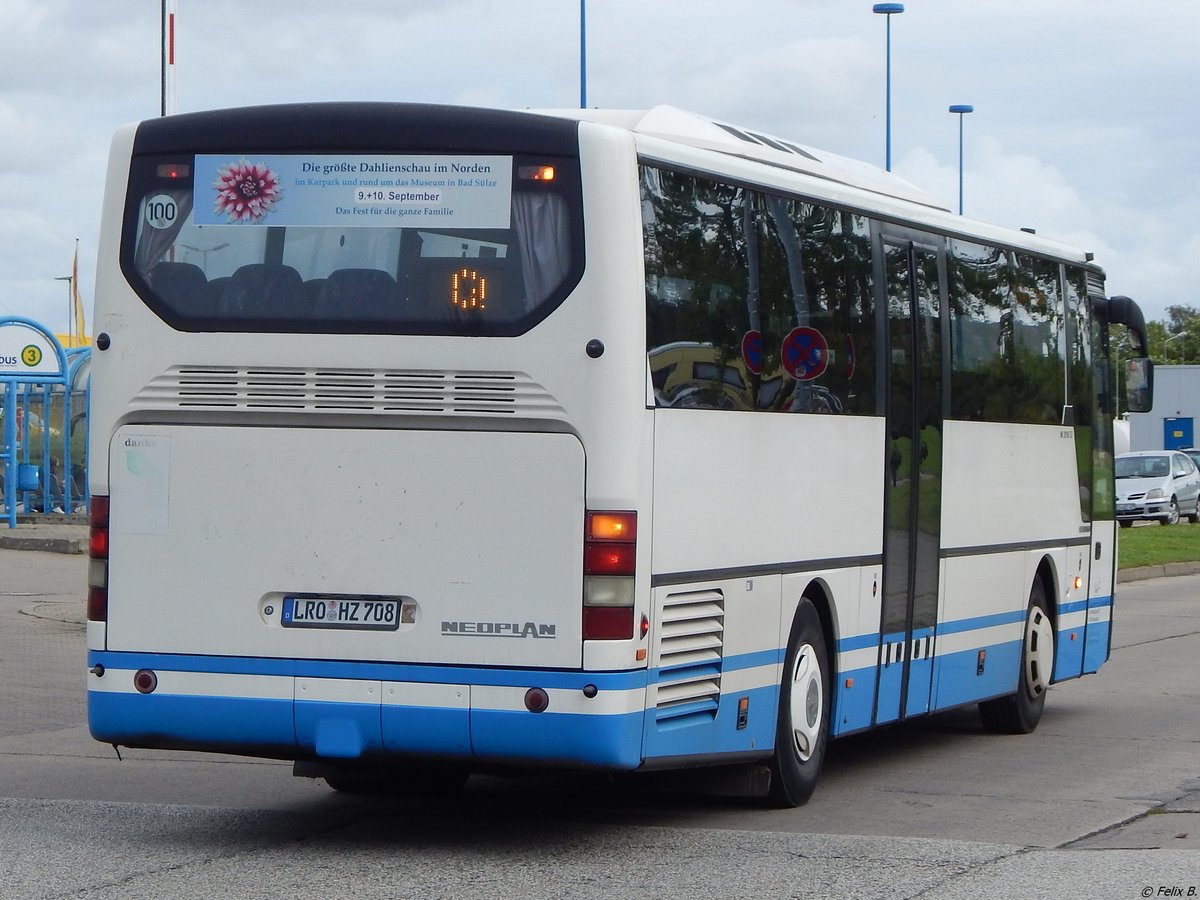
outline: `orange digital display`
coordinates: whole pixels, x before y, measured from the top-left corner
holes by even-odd
[[[489,277],[473,268],[463,266],[450,274],[450,304],[462,310],[485,310],[489,297]]]

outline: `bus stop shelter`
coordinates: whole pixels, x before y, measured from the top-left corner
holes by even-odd
[[[79,416],[72,413],[73,382],[90,356],[90,348],[65,350],[54,334],[39,323],[23,316],[0,317],[0,386],[3,390],[2,425],[3,440],[0,458],[2,464],[4,517],[11,528],[16,528],[18,504],[23,502],[28,512],[31,504],[30,497],[39,494],[44,513],[58,507],[69,514],[76,503],[86,502],[86,487],[73,484],[72,429]],[[52,398],[61,392],[62,411],[55,410]],[[55,454],[55,420],[62,445]],[[40,429],[40,441],[35,444],[30,439],[36,427]],[[86,421],[87,405],[85,400],[81,414]]]

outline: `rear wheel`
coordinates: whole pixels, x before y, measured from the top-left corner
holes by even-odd
[[[979,710],[984,727],[991,732],[1015,734],[1030,733],[1035,729],[1042,715],[1047,691],[1053,671],[1055,634],[1051,620],[1046,610],[1047,604],[1044,586],[1039,578],[1032,587],[1025,625],[1018,688],[1016,694],[980,703]]]
[[[808,598],[803,598],[797,609],[789,641],[780,693],[775,752],[770,765],[771,779],[768,798],[773,806],[794,807],[804,804],[813,793],[822,767],[828,742],[830,710],[830,673],[822,626],[816,608]]]

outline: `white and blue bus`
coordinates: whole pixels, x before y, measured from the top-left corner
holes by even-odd
[[[1128,298],[1107,298],[1091,255],[1029,234],[972,222],[881,170],[789,141],[675,110],[515,112],[408,104],[341,103],[233,109],[160,118],[118,131],[111,152],[98,271],[91,447],[92,536],[88,622],[89,724],[97,740],[134,747],[206,750],[283,759],[339,788],[459,786],[472,771],[586,768],[614,772],[738,764],[775,804],[799,805],[812,793],[830,739],[973,703],[990,731],[1029,732],[1038,724],[1049,685],[1096,671],[1109,655],[1115,560],[1112,424],[1118,378],[1110,359],[1110,326],[1128,326],[1135,348],[1146,346],[1142,315]],[[1151,369],[1139,359],[1126,379],[1134,409],[1148,408]]]

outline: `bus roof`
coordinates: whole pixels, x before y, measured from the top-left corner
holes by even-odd
[[[867,163],[742,126],[721,121],[666,105],[660,105],[647,110],[537,110],[545,114],[566,117],[624,128],[635,134],[658,138],[688,146],[744,158],[947,212],[948,208],[938,200],[905,180]]]
[[[611,126],[645,138],[761,165],[823,181],[846,191],[830,190],[830,196],[841,194],[846,201],[856,194],[860,203],[873,194],[881,211],[887,209],[904,220],[924,221],[945,233],[1021,249],[1083,264],[1102,278],[1102,270],[1091,261],[1091,256],[1079,248],[1032,232],[974,220],[957,215],[944,203],[908,181],[871,164],[740,125],[736,125],[662,104],[647,110],[559,109],[527,110],[533,113]],[[920,214],[911,209],[910,204],[922,208]]]

